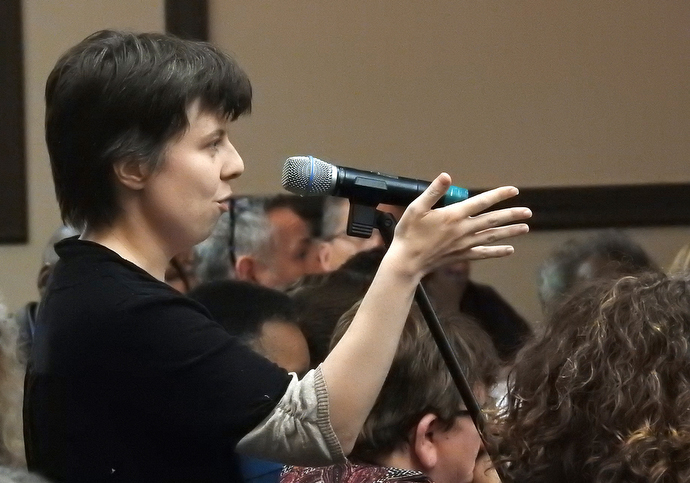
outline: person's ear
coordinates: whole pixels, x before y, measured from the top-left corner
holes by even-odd
[[[317,249],[318,250],[317,254],[318,260],[321,270],[326,271],[330,271],[330,265],[331,261],[332,249],[330,242],[319,242]]]
[[[423,472],[427,473],[436,466],[438,459],[438,451],[436,445],[440,423],[438,418],[435,414],[428,413],[423,416],[417,424],[414,430],[412,448],[419,463],[423,467]]]
[[[257,283],[257,260],[253,257],[248,255],[244,255],[237,258],[235,266],[235,276],[237,280]]]
[[[42,295],[46,285],[49,277],[53,270],[54,266],[51,264],[44,264],[41,268],[38,275],[37,282],[37,286],[40,294]]]
[[[149,178],[150,170],[140,161],[133,158],[125,158],[114,163],[113,168],[116,179],[123,185],[128,188],[134,190],[139,190],[143,188],[147,179]]]

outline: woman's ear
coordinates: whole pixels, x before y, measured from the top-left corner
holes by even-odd
[[[436,446],[436,442],[439,425],[438,417],[434,414],[428,413],[422,417],[415,427],[413,444],[412,448],[419,463],[422,467],[422,472],[427,473],[436,466],[438,459],[438,452]]]
[[[113,166],[114,173],[117,181],[126,187],[133,190],[141,190],[144,186],[147,179],[150,173],[150,169],[137,159],[131,158],[127,158],[116,161]]]

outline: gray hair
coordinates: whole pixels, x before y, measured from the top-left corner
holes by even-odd
[[[636,274],[646,271],[657,271],[658,267],[642,247],[623,232],[615,229],[599,230],[585,239],[570,239],[560,246],[541,264],[538,274],[538,293],[543,309],[547,312],[557,305],[573,288],[578,283],[578,271],[584,263],[593,258],[598,258],[606,262],[613,272],[620,276]]]
[[[54,231],[47,243],[42,256],[42,261],[43,265],[52,265],[56,264],[59,258],[54,248],[55,244],[64,239],[81,234],[78,230],[68,225],[62,225]]]
[[[234,221],[234,228],[231,224],[231,213],[224,214],[219,220],[211,235],[205,240],[194,247],[195,263],[195,273],[200,283],[229,279],[234,277],[234,269],[231,253],[232,249],[235,257],[244,255],[265,256],[270,252],[269,248],[271,233],[271,229],[265,210],[266,197],[241,197],[234,199],[232,206]]]
[[[236,206],[236,215],[234,239],[234,250],[237,257],[246,255],[250,255],[258,257],[265,257],[270,253],[271,229],[271,225],[268,219],[265,205],[268,198],[260,197],[246,198],[245,202]]]
[[[0,483],[49,483],[49,480],[46,479],[39,475],[34,473],[30,473],[23,469],[4,467],[0,466]]]
[[[230,253],[230,216],[226,212],[219,220],[210,236],[205,240],[193,247],[194,254],[195,273],[199,283],[228,279],[233,272],[234,267],[231,266]]]
[[[348,201],[346,198],[334,197],[329,197],[325,199],[323,207],[322,230],[320,238],[324,241],[329,241],[336,237],[339,233],[341,225],[341,213],[343,208],[348,206]]]

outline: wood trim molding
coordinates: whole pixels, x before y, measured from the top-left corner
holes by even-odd
[[[206,41],[209,41],[208,14],[208,0],[165,0],[165,24],[166,32],[183,38]]]
[[[23,41],[22,37],[21,0],[2,0],[0,4],[0,17],[2,24],[0,31],[0,92],[0,165],[0,243],[26,243],[28,239],[28,220],[27,199],[24,96]]]
[[[533,210],[533,217],[529,222],[531,230],[582,229],[612,227],[621,228],[690,225],[690,183],[685,184],[653,184],[565,187],[521,188],[519,196],[500,206],[526,206]],[[471,195],[482,190],[470,190]]]

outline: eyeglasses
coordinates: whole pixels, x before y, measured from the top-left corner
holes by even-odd
[[[229,201],[229,227],[228,244],[229,257],[231,264],[232,270],[236,266],[235,241],[236,210],[236,198],[232,197]]]
[[[230,198],[229,203],[228,251],[229,259],[233,268],[236,266],[236,239],[237,223],[238,219],[242,214],[256,206],[264,203],[265,201],[264,197],[254,196],[240,196]]]

